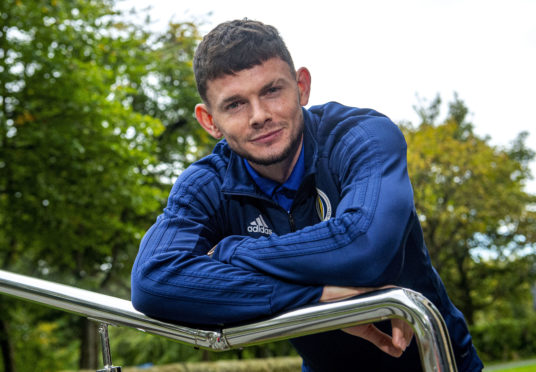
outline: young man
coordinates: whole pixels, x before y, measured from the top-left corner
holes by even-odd
[[[388,118],[372,110],[346,107],[334,102],[304,110],[308,102],[311,78],[307,68],[295,70],[288,50],[274,28],[255,21],[241,20],[221,24],[209,33],[198,47],[194,61],[194,71],[202,103],[196,106],[195,113],[200,125],[215,138],[224,138],[210,155],[187,168],[177,180],[170,194],[167,207],[144,237],[132,273],[132,302],[137,309],[151,316],[181,323],[208,325],[225,325],[252,320],[321,301],[329,301],[350,297],[376,287],[392,285],[410,288],[422,293],[439,308],[448,326],[459,371],[480,371],[482,366],[474,348],[462,314],[451,303],[439,277],[431,265],[414,205],[412,190],[406,168],[406,144],[400,131]],[[408,324],[394,320],[389,324],[357,327],[298,338],[291,341],[304,360],[303,371],[417,371],[421,369],[417,347]]]

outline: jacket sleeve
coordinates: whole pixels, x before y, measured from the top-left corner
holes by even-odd
[[[215,259],[249,270],[254,270],[280,279],[311,285],[327,285],[376,286],[395,283],[404,263],[404,242],[415,218],[413,194],[407,171],[406,158],[406,142],[399,128],[385,117],[371,117],[354,126],[350,118],[336,126],[345,133],[327,139],[333,143],[330,153],[325,155],[331,172],[340,184],[341,199],[336,209],[336,217],[290,234],[257,239],[233,237],[226,238],[217,246]]]
[[[144,236],[132,271],[131,284],[131,294],[133,306],[138,310],[152,317],[182,323],[209,325],[217,325],[241,322],[274,314],[286,309],[303,306],[316,300],[321,295],[321,287],[305,286],[270,277],[251,268],[243,268],[217,261],[207,256],[207,252],[217,243],[221,235],[217,213],[219,207],[218,198],[207,198],[215,190],[219,190],[219,185],[213,172],[192,166],[181,175],[171,191],[167,206],[162,214]]]

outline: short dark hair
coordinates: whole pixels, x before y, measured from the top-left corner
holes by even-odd
[[[194,72],[199,93],[204,102],[208,103],[206,95],[208,81],[218,78],[224,75],[233,74],[260,64],[274,57],[279,57],[289,65],[291,74],[295,75],[294,65],[290,53],[276,28],[254,20],[244,19],[225,22],[218,25],[203,38],[194,55]]]

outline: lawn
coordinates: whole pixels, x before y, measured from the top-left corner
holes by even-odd
[[[494,369],[490,371],[501,372],[536,372],[536,364],[532,364],[534,365],[527,366],[523,366],[510,368],[502,369]],[[483,370],[486,371],[488,371],[488,369]]]
[[[494,365],[484,368],[484,372],[536,372],[536,359],[530,359],[532,360],[527,360],[502,364]]]

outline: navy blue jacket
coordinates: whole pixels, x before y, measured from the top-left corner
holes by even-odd
[[[182,173],[172,188],[167,207],[144,237],[132,273],[132,302],[136,309],[153,317],[181,323],[208,325],[228,325],[273,315],[279,312],[318,302],[324,285],[375,287],[390,284],[413,289],[423,294],[437,306],[447,323],[460,371],[477,371],[483,368],[474,348],[463,316],[452,304],[438,275],[432,267],[414,205],[413,194],[406,167],[406,143],[400,130],[386,117],[372,110],[346,107],[334,102],[304,110],[304,125],[305,176],[289,213],[260,191],[251,178],[240,157],[231,151],[225,140],[221,141],[210,155],[193,164]],[[332,339],[347,340],[340,331],[293,340],[309,370],[334,370],[328,345],[336,345]],[[339,355],[344,348],[353,360],[359,359],[360,346],[352,346],[352,340],[336,346]],[[206,254],[215,247],[212,257]]]

